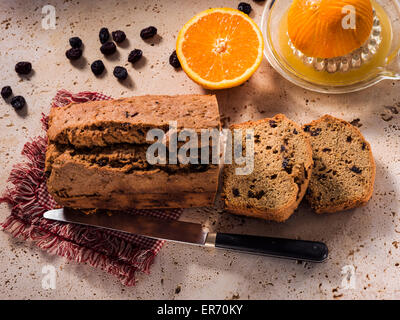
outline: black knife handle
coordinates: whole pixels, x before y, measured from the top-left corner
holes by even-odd
[[[302,260],[314,262],[323,262],[328,256],[328,248],[324,243],[320,242],[309,241],[267,237],[248,235],[221,233],[217,233],[215,240],[215,247],[240,251],[255,254],[265,255],[275,257]]]

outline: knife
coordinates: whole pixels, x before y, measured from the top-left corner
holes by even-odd
[[[312,262],[323,262],[328,257],[328,248],[324,243],[320,242],[248,235],[221,233],[212,233],[203,228],[201,224],[179,221],[174,221],[164,220],[147,216],[127,214],[129,213],[119,212],[112,215],[103,214],[92,214],[88,215],[76,210],[68,208],[62,208],[45,212],[44,217],[51,220],[97,227],[134,234],[140,235],[159,240],[164,240],[189,244],[233,250],[248,253],[283,258],[300,260]]]

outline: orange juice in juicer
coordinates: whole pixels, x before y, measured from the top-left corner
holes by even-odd
[[[262,29],[266,43],[264,52],[271,65],[287,79],[305,88],[319,92],[340,93],[355,91],[368,87],[384,79],[400,79],[400,9],[398,0],[282,0],[268,0],[263,14]]]

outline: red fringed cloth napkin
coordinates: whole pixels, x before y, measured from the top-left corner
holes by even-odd
[[[47,191],[44,170],[45,153],[48,140],[44,137],[36,137],[30,142],[26,142],[21,154],[26,157],[27,161],[14,166],[8,180],[13,186],[7,189],[0,202],[8,203],[11,207],[11,213],[1,225],[3,229],[9,232],[15,237],[21,237],[27,240],[29,239],[42,249],[80,263],[85,263],[103,270],[118,277],[124,285],[131,286],[135,284],[135,274],[138,270],[147,274],[154,258],[161,248],[165,241],[157,241],[146,237],[111,231],[97,228],[50,221],[43,218],[43,212],[57,207],[56,203]],[[72,102],[84,102],[92,100],[108,100],[112,98],[96,92],[81,92],[76,95],[61,89],[53,99],[52,107],[62,107]],[[181,208],[171,210],[130,210],[132,214],[150,215],[162,219],[178,219],[181,213]],[[47,131],[47,126],[48,117],[43,114],[42,121],[43,129]]]

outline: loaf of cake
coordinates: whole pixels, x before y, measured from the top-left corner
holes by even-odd
[[[231,165],[225,165],[223,175],[224,179],[223,186],[223,197],[227,211],[231,213],[281,222],[287,220],[298,206],[306,191],[311,175],[313,161],[310,141],[308,136],[302,131],[300,126],[279,113],[275,117],[229,126],[234,136],[234,129],[242,129],[242,136],[244,140],[246,129],[254,129],[254,170],[248,175],[238,175],[236,169],[242,166],[237,164],[233,161]],[[244,150],[242,155],[246,154],[245,142],[243,141]]]
[[[358,128],[343,120],[327,115],[321,118],[303,126],[304,132],[310,136],[313,150],[314,167],[310,183],[307,191],[306,198],[317,213],[333,212],[340,211],[360,206],[364,204],[370,199],[372,195],[375,176],[375,165],[370,145],[362,135]]]
[[[208,206],[213,204],[218,184],[219,164],[186,164],[179,162],[175,164],[150,164],[146,158],[146,150],[152,142],[146,141],[146,134],[151,129],[160,129],[168,133],[170,121],[176,121],[176,133],[184,128],[199,132],[203,129],[213,129],[220,130],[220,123],[218,105],[214,95],[182,95],[180,96],[142,96],[106,101],[96,101],[81,103],[73,103],[63,108],[52,108],[49,118],[48,141],[45,168],[48,191],[60,205],[76,208],[87,209],[93,208],[122,210],[132,208],[144,209],[149,208],[178,208]]]

